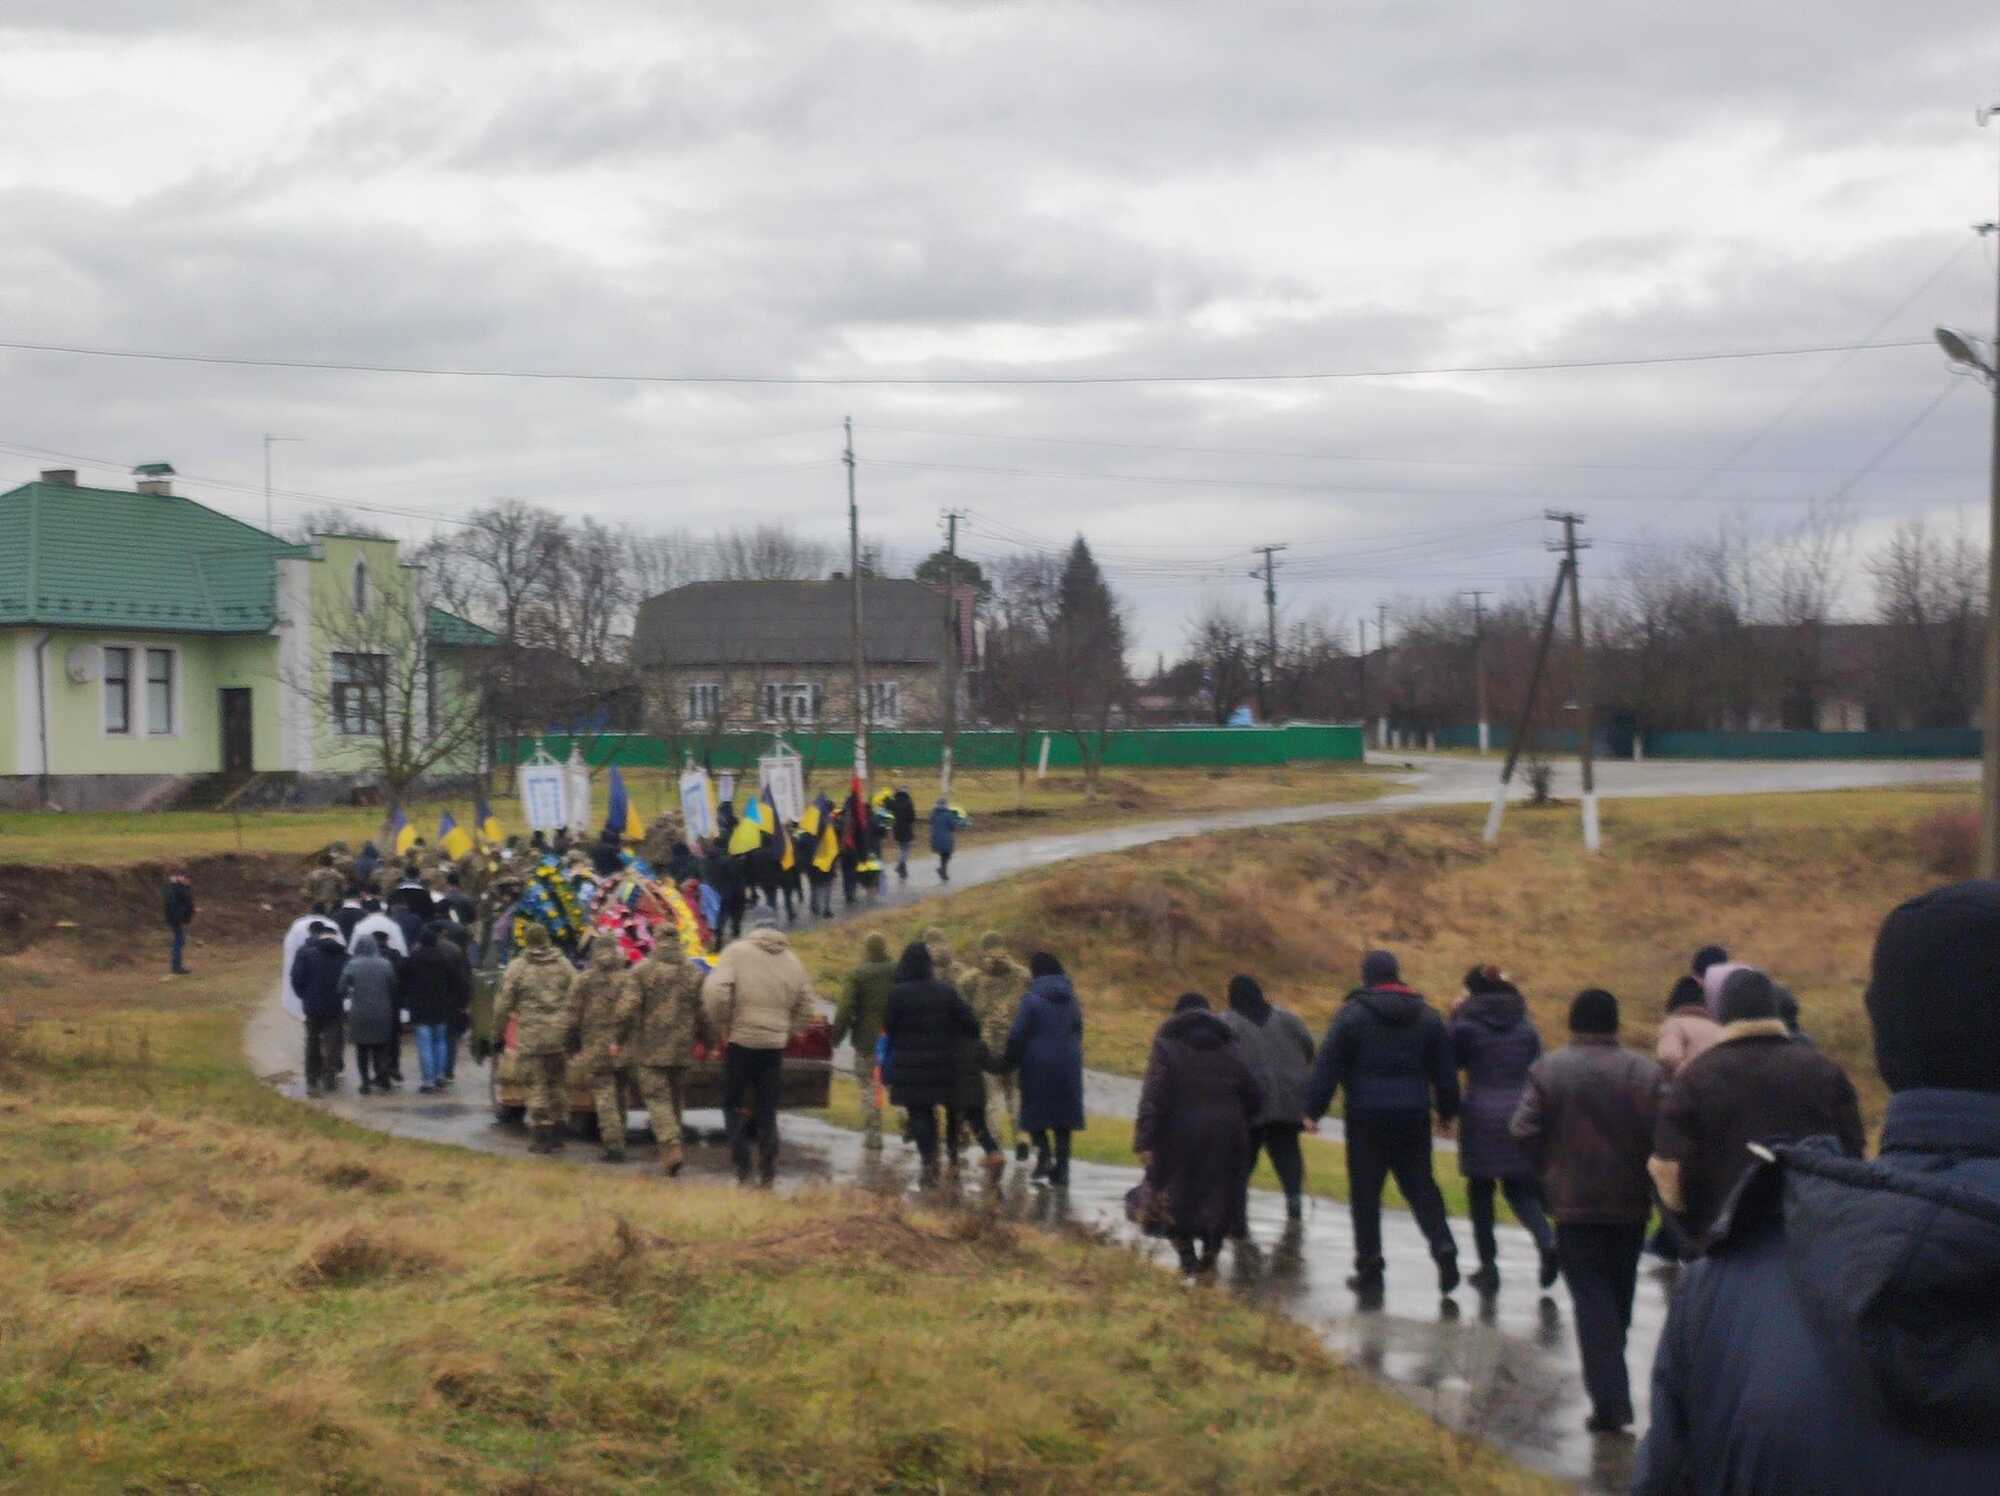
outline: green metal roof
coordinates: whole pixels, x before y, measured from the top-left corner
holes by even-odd
[[[462,617],[432,605],[428,609],[427,632],[431,642],[444,647],[486,647],[497,646],[502,642],[500,636]]]
[[[0,625],[117,628],[203,633],[262,633],[274,627],[275,559],[309,553],[185,497],[34,482],[0,496]]]

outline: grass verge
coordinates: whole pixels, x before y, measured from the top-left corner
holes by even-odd
[[[0,1338],[0,1472],[15,1489],[596,1492],[644,1489],[1522,1491],[1552,1489],[1331,1360],[1308,1331],[1215,1294],[1183,1295],[1123,1248],[832,1191],[790,1199],[605,1171],[475,1156],[362,1132],[278,1097],[243,1072],[239,1023],[271,976],[263,950],[211,958],[198,979],[173,985],[113,967],[101,985],[69,981],[55,955],[40,952],[37,1021],[0,1024],[0,1141],[10,1162],[0,1197],[0,1262],[10,1286]]]

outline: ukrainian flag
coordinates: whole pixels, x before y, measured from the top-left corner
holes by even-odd
[[[472,837],[458,826],[451,814],[447,812],[441,815],[437,835],[439,845],[453,861],[462,860],[472,852],[474,845]]]
[[[482,793],[476,800],[475,816],[479,837],[490,845],[497,846],[505,841],[504,831],[500,821],[493,813],[487,800]]]
[[[830,871],[839,857],[839,843],[830,820],[823,822],[817,851],[813,859],[813,864],[816,869],[822,872]]]
[[[399,857],[407,854],[418,838],[414,826],[410,824],[402,808],[397,805],[390,819],[391,835],[391,843],[394,853]]]
[[[790,870],[795,864],[792,840],[785,829],[782,818],[778,813],[774,798],[767,787],[763,797],[763,814],[769,825],[771,834],[776,837],[781,847],[780,868]]]
[[[737,822],[728,845],[728,852],[734,856],[754,851],[762,845],[764,833],[758,822],[746,815]]]
[[[767,811],[763,795],[753,794],[743,812],[742,823],[755,826],[768,833],[774,828],[775,815]]]
[[[615,830],[628,841],[637,842],[644,841],[645,827],[629,797],[620,770],[614,765],[610,770],[607,826]]]

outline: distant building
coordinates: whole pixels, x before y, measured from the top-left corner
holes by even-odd
[[[639,606],[631,655],[643,681],[647,731],[669,738],[732,730],[812,731],[849,729],[854,721],[851,583],[841,578],[824,581],[742,581],[693,583],[649,598]],[[868,682],[867,720],[877,729],[934,728],[939,724],[953,631],[943,593],[913,580],[874,578],[862,583],[863,638]],[[960,640],[971,642],[969,598],[960,598],[957,618]],[[966,686],[961,675],[960,706],[963,721]]]
[[[421,628],[425,699],[415,710],[435,714],[465,684],[476,653],[498,641],[488,631],[424,603],[394,540],[325,535],[298,546],[172,492],[172,468],[149,463],[134,491],[81,486],[72,470],[51,470],[0,498],[0,805],[25,808],[47,803],[70,809],[146,808],[165,803],[204,777],[238,781],[265,774],[348,785],[370,779],[368,740],[381,731],[389,675],[383,655],[342,646],[338,620],[378,609],[408,610],[412,619],[402,638]]]

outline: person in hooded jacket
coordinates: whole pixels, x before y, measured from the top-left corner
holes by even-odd
[[[365,842],[355,860],[353,880],[356,885],[363,888],[371,887],[375,871],[381,862],[381,855],[375,843],[371,840]]]
[[[1370,1296],[1382,1288],[1385,1264],[1381,1248],[1380,1193],[1392,1174],[1425,1236],[1438,1271],[1440,1294],[1450,1294],[1459,1283],[1456,1246],[1432,1169],[1432,1112],[1448,1124],[1459,1112],[1459,1092],[1452,1048],[1441,1016],[1402,981],[1394,954],[1377,950],[1363,957],[1361,986],[1350,993],[1329,1026],[1313,1070],[1305,1110],[1313,1121],[1324,1116],[1338,1092],[1346,1091],[1345,1136],[1357,1268],[1348,1286]]]
[[[910,1132],[918,1150],[924,1182],[933,1183],[938,1176],[941,1139],[956,1131],[961,1119],[962,1084],[960,1072],[966,1061],[967,1044],[977,1046],[979,1029],[971,1010],[954,986],[935,977],[931,953],[923,942],[910,942],[899,959],[882,1026],[893,1058],[890,1081],[890,1101],[909,1112]],[[989,1135],[985,1139],[989,1171],[996,1179],[1001,1159]],[[946,1132],[939,1134],[939,1108],[945,1109]],[[982,1110],[977,1129],[985,1132]]]
[[[1146,1171],[1147,1183],[1164,1196],[1165,1228],[1176,1249],[1185,1279],[1214,1270],[1224,1236],[1244,1236],[1245,1186],[1253,1163],[1252,1124],[1266,1104],[1232,1026],[1211,1012],[1204,997],[1190,992],[1178,1000],[1174,1014],[1155,1036],[1136,1115],[1133,1147]]]
[[[1456,1008],[1448,1030],[1456,1065],[1465,1072],[1458,1164],[1467,1182],[1470,1219],[1480,1266],[1467,1280],[1479,1293],[1496,1294],[1500,1285],[1495,1219],[1496,1187],[1538,1248],[1540,1287],[1553,1287],[1560,1272],[1554,1235],[1549,1225],[1533,1164],[1508,1131],[1531,1066],[1543,1051],[1540,1037],[1530,1020],[1521,993],[1494,966],[1475,966],[1465,977],[1465,998]]]
[[[398,978],[386,933],[370,938],[366,946],[352,954],[340,977],[339,988],[349,1037],[355,1046],[360,1094],[367,1095],[373,1090],[388,1090],[396,1079],[393,1052],[398,1046]]]
[[[1827,1138],[1771,1148],[1726,1207],[1707,1256],[1688,1269],[1670,1307],[1653,1370],[1651,1419],[1631,1488],[1641,1496],[1688,1492],[1739,1495],[1902,1492],[1963,1496],[2000,1491],[2000,1316],[1994,1312],[2000,1271],[2000,882],[1967,882],[1940,888],[1897,907],[1878,932],[1866,1000],[1879,1072],[1891,1093],[1875,1163],[1846,1158]]]
[[[1021,1102],[1020,1126],[1032,1136],[1037,1154],[1033,1179],[1062,1189],[1068,1185],[1072,1133],[1084,1127],[1083,1076],[1083,1015],[1072,985],[1059,960],[1049,952],[1034,952],[1029,961],[1030,984],[1017,1010],[1002,1059],[1002,1067],[1018,1071]]]
[[[957,832],[962,818],[959,813],[941,795],[929,815],[929,837],[931,850],[938,858],[938,876],[941,881],[949,881],[949,864],[955,851]]]
[[[305,1082],[307,1094],[335,1089],[344,1066],[344,1040],[341,981],[348,959],[346,948],[339,938],[337,928],[328,921],[318,919],[311,927],[308,940],[296,953],[289,976],[290,986],[302,1006],[305,1029]]]
[[[1303,1218],[1304,1161],[1300,1145],[1306,1096],[1315,1050],[1309,1029],[1295,1014],[1269,1002],[1259,984],[1245,973],[1232,976],[1227,989],[1228,1011],[1219,1017],[1236,1039],[1238,1056],[1255,1082],[1260,1099],[1258,1113],[1252,1118],[1245,1186],[1255,1169],[1260,1151],[1268,1151],[1286,1196],[1289,1219]]]
[[[915,825],[918,813],[917,806],[906,785],[899,783],[887,806],[894,840],[897,846],[898,858],[896,871],[898,878],[906,880],[909,849],[914,839]]]

